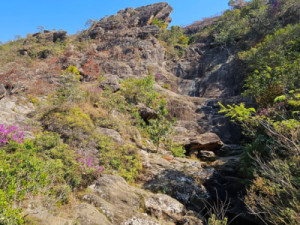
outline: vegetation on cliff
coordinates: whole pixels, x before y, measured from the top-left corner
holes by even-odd
[[[142,25],[133,19],[145,14],[144,9],[128,9],[114,16],[95,22],[89,30],[67,38],[66,33],[62,31],[53,32],[45,31],[0,46],[1,87],[11,95],[25,92],[29,101],[35,106],[35,112],[28,115],[38,123],[22,127],[0,123],[0,224],[21,224],[27,222],[27,216],[22,210],[28,199],[42,199],[50,207],[70,205],[73,198],[80,198],[81,192],[88,192],[88,187],[103,174],[117,174],[132,184],[138,180],[144,169],[140,149],[145,150],[145,154],[162,150],[171,154],[160,157],[173,164],[173,156],[186,158],[186,150],[200,155],[200,149],[206,158],[215,158],[214,152],[201,150],[227,151],[219,147],[224,145],[217,135],[203,135],[203,140],[195,134],[191,139],[182,140],[187,149],[170,138],[177,113],[184,114],[186,105],[173,109],[172,114],[167,110],[169,97],[177,98],[174,88],[180,80],[188,86],[194,75],[192,69],[187,80],[171,79],[172,87],[159,72],[164,71],[168,76],[175,67],[161,68],[185,57],[188,49],[201,54],[214,48],[228,56],[228,62],[233,58],[244,67],[245,76],[242,96],[254,99],[254,107],[247,108],[246,104],[221,106],[220,112],[240,124],[245,135],[243,154],[239,164],[239,175],[247,180],[244,202],[248,210],[266,224],[298,224],[300,219],[300,55],[300,4],[298,0],[253,0],[249,2],[232,0],[229,4],[232,8],[220,16],[203,20],[185,28],[174,26],[167,30],[170,7],[164,2],[162,17],[141,20]],[[186,166],[188,159],[180,159],[184,165],[182,171],[171,171],[167,167],[158,179],[167,179],[175,174],[176,179],[170,186],[180,183],[188,182],[188,187],[197,188],[197,196],[203,186],[192,185],[193,180],[186,176]],[[211,213],[208,225],[226,224],[229,220],[221,208],[221,213]],[[210,101],[204,111],[199,110],[203,119],[217,107]],[[180,127],[179,131],[188,133],[195,124],[187,123],[188,130]],[[185,202],[191,200],[180,192],[180,199]],[[144,71],[144,76],[137,78],[136,71]],[[205,100],[197,102],[196,98],[191,98],[197,107]],[[197,80],[204,72],[199,69],[196,73]],[[182,72],[186,64],[176,64]],[[166,191],[168,187],[158,186],[157,190]],[[212,64],[209,73],[220,66]],[[205,128],[196,125],[197,132]],[[176,178],[179,173],[183,174],[180,181]],[[106,74],[117,78],[108,80]],[[21,75],[29,70],[27,78]],[[33,83],[28,91],[26,84]],[[187,122],[188,114],[181,123]],[[200,169],[195,165],[189,169]],[[152,71],[159,71],[154,77]],[[198,176],[203,171],[196,171]],[[138,210],[145,210],[143,205]],[[118,76],[109,74],[115,72]],[[161,62],[164,57],[167,61]]]
[[[298,224],[300,216],[300,185],[299,181],[300,127],[300,51],[299,44],[300,26],[297,14],[291,7],[299,8],[299,1],[276,1],[267,5],[263,4],[257,5],[260,1],[252,1],[240,11],[244,11],[256,3],[256,12],[260,15],[258,19],[265,28],[255,34],[251,30],[251,35],[254,34],[262,41],[246,51],[238,53],[240,58],[245,64],[247,69],[244,95],[253,97],[257,103],[257,108],[246,108],[244,104],[222,107],[220,112],[224,113],[233,120],[241,123],[245,133],[251,140],[245,147],[245,152],[241,164],[241,170],[243,174],[252,178],[252,182],[248,187],[245,202],[249,211],[258,217],[267,224]],[[229,43],[227,38],[225,43]]]
[[[42,195],[46,198],[53,200],[55,205],[68,203],[72,191],[79,191],[84,189],[96,179],[102,173],[117,173],[128,181],[133,182],[137,177],[142,169],[142,165],[136,144],[125,144],[131,136],[126,136],[138,128],[143,137],[150,137],[157,146],[167,137],[171,130],[171,123],[166,119],[167,113],[166,104],[161,95],[154,90],[154,80],[152,75],[139,79],[128,79],[123,81],[120,91],[114,92],[108,87],[102,90],[97,82],[87,89],[84,85],[80,84],[77,67],[71,66],[61,73],[60,83],[55,92],[48,95],[47,100],[36,102],[37,112],[36,116],[43,126],[34,128],[36,137],[32,139],[24,139],[22,130],[16,127],[1,125],[0,135],[1,163],[1,169],[0,174],[2,182],[0,187],[1,201],[0,220],[2,224],[20,224],[24,222],[21,207],[22,201],[30,196]],[[142,103],[156,110],[159,117],[147,122],[139,115],[137,105]],[[105,136],[97,127],[111,131],[113,129],[119,131],[125,140],[120,137],[117,141],[114,136]],[[100,153],[96,154],[91,153],[94,149]],[[38,131],[43,128],[46,132]],[[99,80],[103,81],[101,75]]]

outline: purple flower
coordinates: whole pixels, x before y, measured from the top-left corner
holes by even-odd
[[[77,162],[79,162],[81,170],[86,173],[89,172],[93,171],[94,173],[95,174],[96,174],[103,171],[103,167],[94,164],[92,158],[90,157],[87,158],[80,153],[80,151],[77,151],[77,155],[76,158]]]
[[[161,75],[158,73],[155,74],[155,79],[157,80],[161,79]]]
[[[23,142],[24,138],[24,134],[19,127],[15,126],[1,124],[0,127],[0,145],[5,144],[10,140],[15,141],[20,144]]]
[[[99,87],[95,87],[97,88],[94,88],[94,92],[97,93],[99,93],[103,91],[103,89]]]

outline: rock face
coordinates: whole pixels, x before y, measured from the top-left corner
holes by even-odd
[[[142,157],[144,162],[143,166],[145,170],[144,174],[139,178],[143,183],[144,188],[154,191],[154,192],[165,193],[169,195],[190,208],[201,210],[203,209],[203,203],[200,199],[205,199],[209,197],[209,194],[203,184],[196,182],[201,180],[202,182],[211,179],[215,171],[212,167],[207,167],[206,163],[195,160],[180,158],[172,158],[169,160],[160,155],[144,151],[141,151]]]
[[[117,14],[101,20],[89,31],[90,38],[98,38],[102,36],[106,32],[110,30],[119,29],[126,29],[134,27],[146,27],[141,32],[145,34],[149,33],[152,34],[157,34],[159,31],[156,26],[149,26],[154,18],[158,20],[163,21],[168,25],[171,21],[170,15],[173,9],[168,3],[157,3],[152,5],[140,7],[135,9],[131,8],[123,9],[125,10],[120,10]]]
[[[101,176],[96,183],[90,187],[91,193],[84,195],[83,199],[101,210],[110,220],[114,224],[174,224],[180,221],[184,221],[187,211],[185,207],[178,201],[164,194],[153,194],[137,188],[129,186],[125,181],[125,180],[119,177],[110,175]],[[193,219],[197,221],[201,224],[201,220],[194,217]]]
[[[219,101],[225,104],[238,103],[243,100],[240,96],[244,71],[240,62],[232,57],[233,53],[226,51],[209,40],[204,43],[200,43],[179,48],[185,54],[179,59],[166,59],[165,48],[157,38],[161,28],[151,24],[154,19],[161,21],[167,25],[171,22],[170,15],[173,8],[166,3],[159,3],[147,6],[121,10],[115,15],[103,18],[86,31],[73,38],[89,46],[83,51],[70,47],[59,59],[53,58],[48,50],[38,52],[38,57],[44,61],[38,69],[30,70],[15,63],[12,70],[0,68],[0,90],[0,122],[21,125],[27,122],[26,114],[32,112],[33,104],[19,106],[14,96],[10,99],[3,96],[21,94],[29,88],[36,90],[36,84],[44,83],[54,89],[62,70],[74,65],[79,69],[82,83],[95,81],[101,72],[105,79],[98,86],[104,89],[109,87],[114,93],[120,89],[119,83],[122,79],[143,77],[151,73],[161,78],[156,80],[156,90],[166,96],[170,117],[177,117],[175,128],[177,134],[172,140],[184,146],[189,156],[199,157],[202,161],[172,157],[170,152],[154,153],[145,148],[140,151],[144,169],[139,178],[139,187],[133,187],[127,184],[124,179],[114,175],[104,175],[89,187],[89,192],[83,194],[81,202],[75,204],[68,217],[49,212],[41,206],[37,210],[28,208],[27,212],[41,224],[72,224],[76,222],[83,224],[107,224],[138,225],[171,224],[202,225],[202,218],[196,213],[203,210],[203,201],[214,197],[215,187],[224,197],[227,190],[236,195],[238,177],[236,173],[240,151],[237,145],[241,137],[240,129],[219,113]],[[64,41],[68,38],[65,31],[54,32],[46,31],[32,35],[39,43]],[[125,142],[116,130],[97,127],[99,134],[108,136],[121,145]],[[146,122],[157,117],[156,111],[141,104],[138,111]],[[31,53],[24,40],[24,46],[18,50],[21,56],[30,56]],[[170,90],[161,87],[165,84],[170,84]],[[141,137],[137,131],[136,138],[141,143]],[[14,80],[13,85],[6,85]],[[97,148],[92,149],[97,155]],[[58,72],[55,77],[53,70]],[[217,171],[213,166],[219,166]]]
[[[67,215],[59,211],[55,213],[48,209],[42,204],[33,201],[28,203],[28,207],[25,211],[26,215],[26,221],[36,222],[42,225],[59,224],[63,225],[75,223],[85,225],[110,225],[114,224],[129,225],[155,225],[196,224],[201,225],[202,221],[196,215],[189,211],[178,201],[164,194],[156,194],[128,185],[124,179],[118,176],[110,175],[102,175],[94,184],[89,187],[89,192],[83,194],[81,203],[75,202]]]
[[[32,122],[32,120],[27,116],[31,113],[34,112],[34,108],[33,104],[29,103],[25,104],[23,103],[26,102],[26,98],[22,97],[19,98],[15,96],[8,96],[8,97],[1,99],[0,100],[0,124],[15,125],[21,127],[23,127]],[[25,131],[25,136],[26,138],[31,137],[30,133],[26,132]]]

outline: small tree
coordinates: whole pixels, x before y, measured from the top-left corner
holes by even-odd
[[[131,78],[128,79],[123,81],[121,85],[122,86],[121,91],[121,93],[126,99],[129,103],[137,104],[137,103],[141,102],[148,106],[151,106],[158,95],[154,90],[154,80],[153,75],[149,75],[141,79],[137,79]]]
[[[153,141],[156,146],[157,150],[158,150],[160,142],[163,140],[165,140],[171,132],[173,123],[172,121],[168,121],[167,118],[168,111],[166,107],[166,101],[162,98],[159,104],[158,115],[159,116],[155,119],[149,121],[148,131],[150,135],[150,137]]]
[[[97,19],[88,19],[85,24],[85,27],[92,27],[96,22],[97,24]]]
[[[68,105],[72,104],[76,102],[80,102],[83,98],[84,92],[79,88],[80,82],[80,75],[78,69],[74,66],[69,66],[66,70],[62,72],[62,74],[60,78],[60,84],[57,88],[55,93],[52,96],[52,100],[54,105],[60,105],[64,104]]]
[[[45,30],[44,26],[41,26],[41,25],[37,27],[37,30],[42,33],[43,31],[44,33],[44,28]]]
[[[153,25],[154,25],[158,26],[161,30],[165,30],[167,28],[167,24],[162,20],[156,19],[156,18],[152,20],[151,23]]]
[[[100,103],[107,111],[107,119],[110,119],[110,115],[111,115],[114,109],[123,110],[125,107],[125,99],[119,94],[121,93],[114,93],[112,89],[108,88],[105,89],[107,90],[102,91],[102,95],[104,98],[105,99],[101,99],[101,103]]]
[[[21,35],[16,35],[14,36],[15,40],[17,40],[21,39]]]

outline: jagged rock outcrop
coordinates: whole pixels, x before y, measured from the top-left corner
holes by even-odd
[[[107,18],[106,17],[102,19],[90,29],[89,34],[90,38],[98,38],[105,34],[107,31],[119,29],[119,30],[131,28],[136,27],[142,28],[138,33],[144,37],[145,34],[158,34],[160,29],[156,26],[152,26],[150,25],[153,19],[164,21],[168,25],[171,21],[170,15],[173,9],[168,3],[157,3],[147,6],[145,6],[134,9],[132,8],[128,8],[120,11],[115,15],[113,15]]]
[[[39,40],[45,40],[51,42],[49,41],[56,42],[58,41],[63,42],[67,37],[67,32],[65,31],[50,31],[46,30],[43,32],[39,32],[32,35],[34,37]],[[26,41],[25,42],[26,44]]]
[[[144,151],[141,151],[143,161],[144,173],[139,178],[143,184],[143,187],[149,190],[160,193],[164,193],[174,198],[189,208],[199,211],[203,210],[203,199],[209,198],[209,194],[206,189],[200,182],[209,181],[215,172],[214,168],[208,166],[205,162],[201,162],[197,160],[188,159],[173,157],[171,157],[167,154],[162,155]]]
[[[28,203],[28,207],[25,211],[26,215],[26,221],[37,222],[42,225],[55,224],[61,225],[78,223],[86,225],[110,225],[114,224],[131,225],[158,225],[162,224],[167,225],[183,224],[188,225],[202,225],[202,220],[196,216],[193,212],[189,211],[178,201],[164,194],[156,194],[128,185],[124,179],[118,176],[112,175],[102,175],[94,184],[89,187],[89,191],[82,194],[82,203],[74,202],[68,216],[62,212],[55,212],[39,202],[34,200]],[[52,205],[50,200],[47,205]]]
[[[125,182],[125,180],[117,176],[105,175],[99,178],[95,184],[89,187],[91,192],[83,196],[83,199],[94,206],[101,209],[104,214],[109,218],[113,224],[137,224],[132,221],[148,221],[144,224],[175,224],[180,221],[184,221],[187,211],[185,207],[178,201],[166,195],[162,194],[156,195],[138,188],[130,186]],[[201,225],[201,220],[194,216],[193,220],[197,220]],[[161,203],[158,205],[155,203]]]

